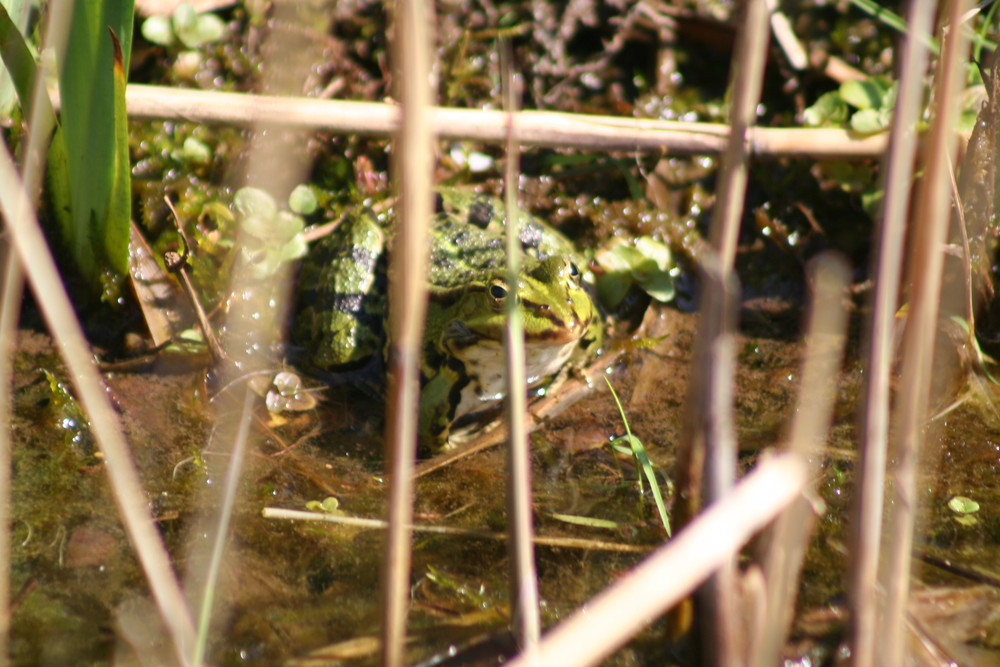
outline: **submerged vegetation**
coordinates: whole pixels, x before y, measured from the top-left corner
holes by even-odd
[[[399,314],[391,283],[421,275],[398,231],[415,220],[396,172],[408,157],[395,136],[396,110],[419,115],[400,85],[417,56],[400,57],[406,16],[382,2],[276,3],[140,2],[113,4],[117,19],[77,13],[66,48],[52,44],[60,24],[42,7],[0,19],[0,55],[25,101],[53,46],[64,66],[56,135],[39,137],[29,105],[12,105],[3,125],[0,202],[10,248],[19,252],[33,293],[23,304],[10,273],[0,335],[9,336],[10,412],[0,531],[1,587],[0,653],[15,665],[142,660],[204,664],[393,664],[485,664],[511,659],[533,642],[530,618],[540,619],[544,664],[653,664],[831,664],[849,654],[856,665],[889,664],[904,650],[918,660],[986,665],[997,660],[1000,527],[995,295],[997,65],[988,58],[994,5],[970,15],[952,43],[941,40],[945,6],[924,40],[917,14],[903,18],[869,2],[804,2],[769,15],[751,1],[743,17],[730,2],[547,1],[436,3],[431,71],[407,81],[434,81],[434,185],[482,196],[457,233],[433,237],[429,286],[471,256],[469,226],[503,225],[499,196],[513,186],[520,206],[558,231],[558,253],[527,223],[519,245],[544,301],[570,282],[594,301],[604,336],[585,337],[600,354],[568,355],[530,381],[530,470],[511,470],[498,400],[503,372],[499,324],[487,342],[458,316],[435,357],[376,335],[366,352],[375,361],[321,374],[287,333],[312,304],[295,302],[293,282],[315,273],[310,254],[335,227],[365,215],[389,231],[377,254],[359,237],[340,259],[389,263],[339,287],[333,300],[385,328],[386,310],[360,311],[364,280]],[[380,375],[416,361],[459,436],[441,454],[422,451],[414,473],[411,567],[393,577],[382,560],[398,546],[385,530],[397,484],[382,436],[417,406],[392,403],[400,388]],[[101,372],[104,391],[51,301],[57,285],[43,283],[16,194],[39,179],[27,147],[53,137],[38,214]],[[501,264],[502,235],[491,228],[487,291],[499,311],[512,287]],[[518,533],[507,496],[527,472],[534,536]],[[528,328],[528,343],[561,335],[558,298]],[[974,130],[950,195],[947,167],[953,129]],[[402,581],[406,637],[391,629],[389,580]],[[439,289],[429,297],[432,332],[458,310]],[[455,409],[466,386],[479,383],[492,401]],[[750,122],[751,140],[728,142],[728,129]],[[898,144],[916,135],[925,144],[916,161]],[[108,22],[123,48],[114,74]],[[105,292],[74,288],[81,271]],[[644,592],[606,610],[628,585]],[[898,640],[904,614],[917,642]],[[537,582],[538,604],[532,605],[523,578]],[[129,82],[129,122],[122,113],[125,73]],[[712,575],[694,602],[683,598]],[[509,44],[513,74],[500,66]],[[461,274],[463,290],[484,281]],[[886,646],[871,647],[876,627]]]

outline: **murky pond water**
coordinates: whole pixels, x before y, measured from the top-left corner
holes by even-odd
[[[225,601],[211,652],[217,664],[266,664],[298,657],[302,664],[373,663],[377,654],[380,566],[385,540],[379,529],[261,517],[264,507],[304,509],[307,502],[336,497],[338,512],[355,517],[382,518],[386,493],[380,452],[381,404],[329,389],[319,409],[270,424],[262,410],[244,475],[220,594]],[[134,618],[148,592],[118,519],[99,457],[38,367],[62,377],[45,336],[24,331],[18,356],[13,575],[18,588],[13,631],[15,660],[22,664],[108,660],[124,637],[142,643]],[[596,382],[592,391],[569,410],[550,420],[532,437],[535,520],[541,538],[576,538],[581,543],[536,547],[545,624],[561,619],[638,561],[664,537],[652,500],[638,491],[632,462],[609,451],[608,440],[625,432],[607,388]],[[472,535],[415,534],[410,620],[413,662],[475,646],[488,655],[509,651],[506,546],[502,540],[476,534],[504,532],[504,451],[495,446],[419,478],[415,507],[417,524],[467,529]],[[968,582],[955,568],[995,578],[1000,532],[997,504],[1000,443],[994,385],[979,380],[970,399],[933,422],[921,486],[926,534],[917,551],[927,564],[917,572],[930,586]],[[106,375],[151,499],[153,513],[181,572],[205,566],[186,557],[203,486],[219,483],[226,461],[214,453],[203,372],[169,375],[115,372]],[[609,372],[634,434],[642,440],[662,475],[670,472],[680,431],[697,318],[671,307],[649,313],[644,331],[661,342],[627,350]],[[855,464],[853,407],[860,381],[850,362],[840,384],[838,416],[817,488],[827,511],[820,519],[799,602],[802,609],[822,609],[843,601],[844,525]],[[742,333],[738,341],[737,425],[746,463],[764,448],[779,443],[797,391],[799,343]],[[618,664],[670,662],[664,627],[657,623],[618,656]],[[968,496],[980,504],[970,523],[947,506],[953,496]],[[831,621],[806,623],[799,630],[829,643],[837,634]],[[977,644],[995,647],[998,620],[981,617]],[[580,527],[569,516],[595,521]],[[950,616],[932,628],[952,626]]]

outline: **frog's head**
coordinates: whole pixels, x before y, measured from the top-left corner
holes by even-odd
[[[578,348],[593,349],[600,343],[600,325],[594,302],[582,285],[580,272],[573,262],[563,257],[553,257],[543,260],[525,256],[516,294],[525,332],[527,373],[529,384],[558,371]],[[448,344],[452,354],[467,364],[488,364],[487,357],[499,358],[507,301],[514,296],[505,274],[493,273],[485,282],[468,286],[459,317],[461,324],[451,327],[452,334],[462,330],[463,334],[453,337]]]

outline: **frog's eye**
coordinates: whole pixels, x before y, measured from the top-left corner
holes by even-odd
[[[506,281],[496,277],[490,284],[488,288],[488,293],[491,303],[495,307],[501,307],[506,299],[509,291]]]

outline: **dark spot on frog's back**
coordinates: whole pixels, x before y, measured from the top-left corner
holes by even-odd
[[[327,297],[328,305],[330,309],[341,312],[354,314],[363,312],[363,306],[364,294],[332,294]]]
[[[469,207],[467,221],[471,224],[483,229],[487,227],[493,219],[495,213],[493,205],[489,200],[483,199],[478,199]]]
[[[522,224],[519,233],[519,239],[521,244],[522,250],[535,249],[540,247],[542,240],[544,231],[538,225],[528,224]]]
[[[369,268],[375,267],[377,263],[382,256],[382,252],[375,252],[370,248],[364,246],[352,245],[350,252],[350,256],[354,263],[360,267]]]

